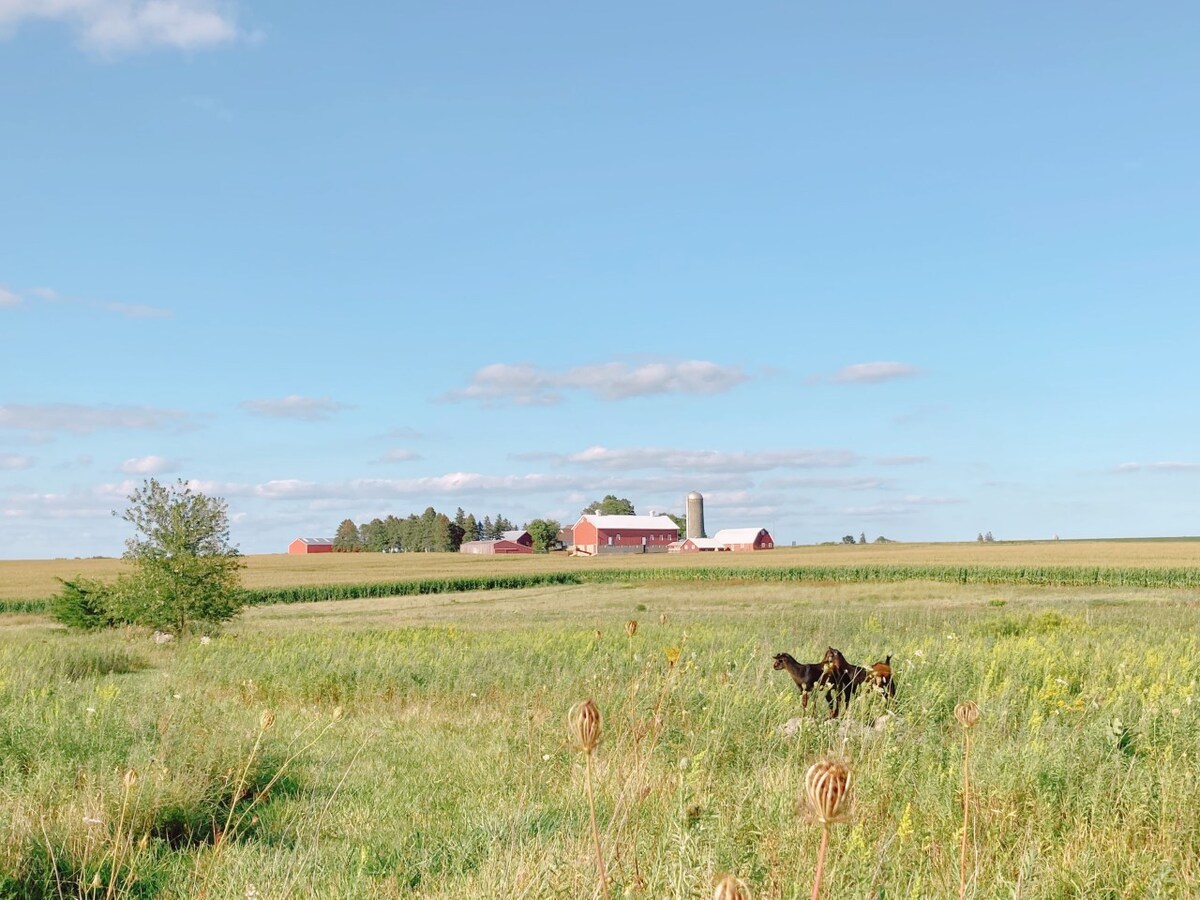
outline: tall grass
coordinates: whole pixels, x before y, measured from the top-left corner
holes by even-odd
[[[826,896],[946,897],[959,890],[963,745],[953,706],[971,696],[987,711],[986,739],[973,744],[970,757],[971,897],[1187,897],[1200,895],[1200,823],[1193,810],[1200,787],[1200,607],[1192,590],[1152,602],[1130,588],[1124,605],[1091,603],[1087,591],[1024,592],[1002,608],[987,605],[988,590],[947,591],[961,600],[934,607],[884,587],[870,593],[887,603],[831,602],[843,590],[800,592],[789,582],[757,583],[739,609],[719,582],[655,582],[564,589],[552,622],[523,611],[519,602],[485,611],[455,608],[460,621],[436,627],[399,609],[387,625],[310,621],[302,608],[250,613],[219,638],[161,647],[123,631],[67,638],[36,627],[5,634],[0,657],[0,897],[85,895],[121,818],[122,772],[138,770],[122,829],[136,878],[118,882],[126,896],[245,896],[420,897],[595,896],[598,875],[586,796],[587,764],[563,734],[563,709],[588,696],[604,711],[604,740],[591,763],[596,821],[613,896],[710,897],[721,872],[736,872],[756,897],[806,897],[822,834],[797,822],[806,769],[822,757],[845,759],[855,773],[851,817],[830,839],[823,873]],[[883,700],[861,695],[842,722],[801,710],[792,682],[770,667],[774,651],[815,659],[828,643],[862,663],[891,652],[898,688],[891,725],[872,728]],[[298,756],[218,852],[214,836],[270,784],[290,752],[327,723],[340,704],[346,715],[320,743]],[[115,662],[123,653],[137,665],[81,667],[72,678],[66,659],[86,653]],[[632,653],[622,626],[640,604],[647,607]],[[255,752],[265,706],[279,718]],[[237,789],[246,759],[262,759],[245,778],[250,787]],[[796,716],[803,721],[790,737],[780,727]]]

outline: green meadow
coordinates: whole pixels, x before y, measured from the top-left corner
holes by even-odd
[[[802,806],[804,771],[821,757],[844,760],[853,771],[851,819],[832,828],[822,897],[957,897],[962,819],[963,732],[952,715],[956,703],[972,698],[983,712],[972,734],[967,897],[1191,897],[1200,894],[1200,701],[1200,595],[1194,588],[896,583],[714,581],[619,581],[255,607],[205,643],[196,634],[162,646],[135,630],[73,636],[31,614],[0,617],[0,897],[599,897],[581,755],[568,745],[564,716],[573,702],[591,697],[605,717],[594,764],[597,817],[612,897],[711,897],[718,876],[733,871],[761,898],[809,897],[820,833]],[[830,643],[861,664],[892,654],[899,692],[886,720],[883,699],[864,693],[841,720],[829,721],[820,702],[803,711],[789,678],[770,666],[776,651],[815,661]]]

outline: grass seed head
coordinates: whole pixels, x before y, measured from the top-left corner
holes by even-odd
[[[668,620],[668,615],[664,612],[660,613],[659,620],[660,625],[665,625]]]
[[[955,718],[964,729],[970,729],[976,725],[980,716],[980,709],[974,701],[967,701],[956,705],[954,712]]]
[[[573,744],[579,749],[588,754],[592,753],[597,745],[600,737],[602,721],[602,715],[591,698],[574,704],[570,709],[567,716],[568,733]]]
[[[136,770],[132,768],[125,770],[122,780],[123,785],[126,790],[132,789],[136,784],[138,780],[138,774]]]
[[[825,760],[812,764],[805,775],[805,790],[809,807],[817,820],[823,824],[830,824],[844,821],[849,807],[847,800],[851,784],[851,774],[849,768],[840,762]]]
[[[713,895],[713,900],[750,900],[750,895],[747,885],[742,881],[731,874],[726,874],[716,885]]]

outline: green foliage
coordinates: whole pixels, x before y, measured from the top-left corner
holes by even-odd
[[[345,519],[338,526],[333,542],[333,549],[338,552],[354,552],[364,548],[364,540],[355,523],[349,519]]]
[[[114,615],[112,586],[94,579],[79,577],[73,580],[60,579],[63,589],[49,601],[49,611],[52,617],[68,627],[84,630],[92,630],[110,627],[120,623]]]
[[[527,524],[526,528],[533,541],[533,549],[538,552],[546,552],[552,543],[557,540],[557,536],[562,526],[558,521],[547,519],[535,519]]]
[[[612,494],[605,496],[602,500],[594,501],[582,510],[582,514],[613,515],[636,515],[634,505],[628,498],[619,498]]]
[[[169,488],[151,478],[130,496],[130,506],[120,517],[133,524],[138,534],[128,540],[124,557],[135,569],[130,576],[118,580],[111,593],[113,618],[145,626],[182,632],[192,625],[213,626],[234,617],[246,600],[240,588],[241,555],[230,543],[226,502],[192,490],[182,479]]]

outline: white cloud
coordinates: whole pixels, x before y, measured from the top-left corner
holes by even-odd
[[[156,475],[174,471],[178,467],[174,461],[160,456],[150,455],[143,457],[126,459],[119,468],[125,474],[146,475]]]
[[[191,50],[212,47],[231,42],[243,36],[228,11],[226,4],[208,0],[0,0],[0,35],[11,33],[24,22],[37,19],[59,21],[71,28],[82,45],[93,51],[109,54],[159,47]]]
[[[193,424],[191,415],[181,411],[141,406],[91,405],[59,403],[55,404],[20,404],[0,405],[0,428],[22,430],[38,435],[57,433],[86,434],[108,429],[158,429],[186,427]]]
[[[664,448],[637,448],[617,449],[594,446],[583,451],[560,457],[559,462],[599,468],[623,470],[659,468],[678,471],[723,472],[749,472],[785,468],[816,468],[852,466],[858,461],[857,455],[849,451],[824,449],[812,450],[801,449],[751,452],[729,452],[706,450],[687,450]]]
[[[1119,473],[1127,473],[1141,471],[1166,472],[1185,472],[1200,471],[1200,463],[1194,462],[1170,461],[1162,461],[1149,463],[1140,463],[1132,462],[1119,465],[1115,471]]]
[[[0,286],[0,308],[12,308],[20,305],[21,299],[17,294],[1,285]]]
[[[871,362],[849,365],[834,374],[828,379],[834,383],[849,384],[869,384],[880,383],[921,374],[923,370],[914,365],[898,362]]]
[[[584,391],[605,400],[618,400],[641,396],[668,394],[709,395],[724,392],[749,379],[748,375],[738,366],[723,366],[709,361],[692,360],[674,363],[656,362],[633,366],[621,361],[583,366],[560,371],[539,368],[529,364],[494,364],[483,367],[474,373],[468,386],[444,394],[440,399],[452,402],[475,399],[486,404],[507,403],[518,405],[551,405],[562,401],[565,390]]]
[[[0,470],[10,470],[27,469],[33,466],[34,462],[33,458],[28,456],[12,454],[0,454]]]
[[[326,420],[341,411],[352,408],[351,406],[328,397],[306,397],[298,395],[292,395],[278,399],[260,399],[243,401],[239,406],[254,415],[273,418],[289,418],[312,422]]]

